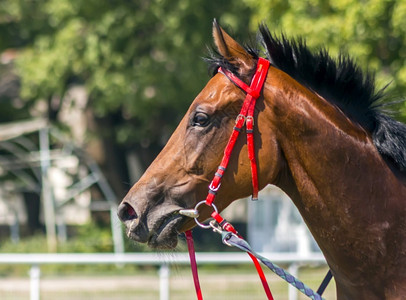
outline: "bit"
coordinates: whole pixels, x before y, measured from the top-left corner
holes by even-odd
[[[195,209],[181,209],[183,210],[179,210],[179,214],[192,218],[196,218],[199,217],[199,212]]]

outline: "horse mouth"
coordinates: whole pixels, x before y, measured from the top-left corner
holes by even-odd
[[[148,246],[155,249],[172,249],[176,247],[178,242],[179,229],[185,221],[185,217],[179,214],[178,211],[173,211],[175,212],[170,213],[159,219],[156,223],[157,224],[154,228],[150,233],[147,243]]]

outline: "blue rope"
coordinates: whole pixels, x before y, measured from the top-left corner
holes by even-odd
[[[286,271],[282,268],[273,263],[264,257],[254,252],[249,244],[243,239],[229,232],[223,231],[222,236],[223,243],[239,248],[239,249],[252,254],[276,274],[290,284],[296,288],[311,299],[318,300],[324,300],[319,293],[315,292],[298,279]],[[322,291],[324,291],[325,287],[322,283]],[[332,273],[329,271],[328,275]],[[323,283],[327,280],[325,279]]]

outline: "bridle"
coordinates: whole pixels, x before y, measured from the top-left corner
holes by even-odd
[[[245,242],[232,225],[220,215],[214,203],[217,193],[221,185],[221,180],[228,166],[232,151],[244,125],[246,126],[248,156],[251,164],[252,186],[252,200],[258,200],[258,176],[254,140],[254,112],[257,99],[260,97],[270,65],[269,61],[263,58],[259,58],[257,64],[256,69],[249,86],[230,71],[220,67],[217,71],[225,76],[234,84],[247,93],[239,114],[238,113],[232,133],[225,148],[222,160],[215,173],[214,177],[209,186],[209,190],[206,199],[196,204],[195,209],[188,209],[180,210],[179,213],[186,216],[194,218],[197,225],[203,228],[211,228],[216,232],[220,233],[224,236],[223,242],[231,246],[235,246],[247,252],[254,263],[268,299],[273,300],[273,297],[258,259],[275,272],[274,268],[278,268],[277,273],[285,272],[279,270],[280,268],[270,262],[271,266],[267,265],[267,260],[254,253],[249,246],[239,245],[238,241]],[[185,232],[189,253],[196,292],[198,300],[203,299],[200,287],[195,256],[192,234],[190,230]],[[213,208],[211,215],[213,219],[209,224],[202,224],[198,219],[199,215],[198,208],[204,204]],[[321,299],[320,295],[315,293],[317,299]],[[231,244],[232,240],[237,240],[236,243]]]
[[[254,136],[254,113],[256,102],[259,97],[267,75],[270,64],[268,60],[259,57],[255,73],[252,78],[250,87],[231,72],[225,69],[219,68],[218,72],[225,75],[228,79],[244,91],[246,92],[246,96],[239,114],[236,119],[234,128],[224,151],[223,159],[222,160],[209,187],[209,193],[205,201],[207,205],[211,206],[215,198],[217,192],[220,187],[220,181],[228,165],[233,148],[245,122],[246,127],[248,154],[251,163],[252,185],[253,189],[252,196],[253,201],[258,199],[258,183],[257,166],[255,157]]]
[[[213,208],[214,210],[210,216],[220,224],[225,221],[218,213],[217,209],[213,202],[221,185],[221,180],[228,166],[231,155],[236,142],[245,123],[246,127],[248,154],[251,166],[252,182],[252,200],[258,200],[258,182],[257,165],[255,156],[254,133],[254,113],[256,102],[259,97],[266,78],[270,63],[268,60],[259,57],[255,73],[252,78],[250,87],[230,71],[219,67],[218,72],[226,76],[233,83],[246,92],[246,96],[241,109],[235,121],[232,133],[225,148],[223,157],[219,166],[218,167],[213,179],[209,185],[209,190],[206,199],[198,203],[195,208],[195,213],[197,213],[197,208],[203,203]],[[195,218],[196,223],[201,227],[209,229],[210,225],[205,225],[199,222],[196,216]]]
[[[227,168],[231,155],[233,149],[244,124],[246,125],[248,155],[251,164],[252,184],[253,189],[252,196],[253,201],[258,199],[258,183],[257,166],[255,157],[254,136],[254,113],[256,101],[259,97],[267,75],[270,64],[268,60],[259,57],[255,73],[252,78],[250,86],[249,86],[227,69],[219,68],[218,72],[226,76],[233,83],[246,92],[246,96],[241,109],[235,121],[235,125],[232,133],[225,148],[223,157],[214,177],[209,186],[209,190],[206,199],[198,203],[193,210],[182,210],[178,212],[189,217],[193,217],[198,226],[205,228],[212,228],[218,232],[223,230],[239,236],[235,228],[220,215],[214,203],[215,198],[221,185],[221,180]],[[203,299],[199,283],[192,236],[191,230],[185,232],[187,241],[197,297],[199,300]],[[203,224],[197,220],[199,215],[198,209],[201,204],[205,204],[213,208],[211,216],[214,220],[207,225]],[[258,261],[250,252],[249,254],[255,265],[266,293],[269,299],[273,299],[272,295],[261,267]]]

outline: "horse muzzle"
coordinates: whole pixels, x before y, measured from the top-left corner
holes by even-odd
[[[126,232],[128,237],[136,241],[141,243],[145,243],[148,241],[149,235],[148,229],[146,225],[142,222],[140,216],[130,204],[126,202],[124,202],[119,205],[118,210],[118,216],[121,221],[125,224],[126,228]]]

